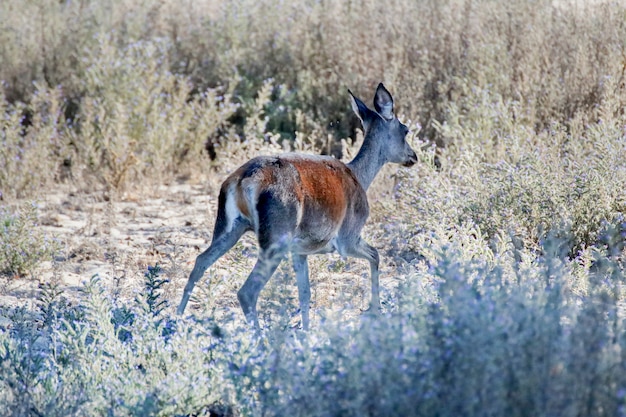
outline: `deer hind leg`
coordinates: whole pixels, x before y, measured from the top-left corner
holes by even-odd
[[[203,275],[206,270],[218,259],[234,246],[240,238],[249,228],[249,223],[238,218],[233,223],[231,229],[227,231],[222,228],[217,227],[212,241],[208,249],[199,255],[196,259],[195,264],[185,288],[181,302],[177,310],[177,314],[181,315],[184,311],[194,287],[197,282]]]
[[[302,326],[303,330],[309,330],[309,315],[311,291],[310,290],[309,271],[308,267],[307,256],[293,253],[292,255],[293,265],[296,275],[301,313],[302,317]]]
[[[261,237],[265,234],[260,231],[259,238],[261,245],[259,257],[253,269],[244,284],[238,292],[237,296],[247,321],[259,328],[257,312],[257,302],[260,293],[271,277],[288,251],[290,241],[288,234],[278,235],[274,242],[267,247],[263,247],[269,242]]]
[[[259,325],[256,307],[259,295],[261,291],[267,283],[275,271],[282,260],[282,256],[275,254],[275,257],[270,257],[260,256],[246,281],[237,294],[240,304],[247,321],[253,324],[258,329]]]
[[[280,194],[270,189],[260,193],[257,201],[258,227],[257,235],[259,244],[259,257],[251,273],[237,295],[246,319],[257,327],[259,326],[256,308],[258,298],[261,291],[269,280],[288,251],[296,229],[297,217],[297,202],[284,201]]]
[[[370,306],[367,311],[378,313],[380,312],[379,272],[379,255],[377,250],[359,237],[356,243],[347,247],[345,252],[346,256],[350,256],[368,260],[370,264],[371,284],[371,299]]]

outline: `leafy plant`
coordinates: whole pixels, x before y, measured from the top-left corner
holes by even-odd
[[[161,267],[157,264],[153,267],[149,266],[148,271],[144,274],[145,282],[144,280],[145,294],[145,300],[148,308],[147,312],[156,317],[160,315],[168,304],[167,300],[162,299],[162,287],[170,281],[166,279],[160,279],[159,276],[161,273]]]
[[[80,129],[72,131],[72,140],[80,161],[84,162],[88,171],[97,176],[104,184],[113,189],[122,189],[151,172],[160,172],[159,179],[163,181],[165,172],[171,175],[184,175],[185,162],[199,162],[205,142],[227,123],[228,118],[237,107],[230,102],[230,96],[221,94],[218,89],[208,89],[201,93],[192,94],[192,86],[186,77],[167,71],[167,52],[169,45],[166,40],[138,42],[119,51],[108,37],[102,37],[97,49],[89,51],[84,77],[80,79],[83,90],[81,109],[77,116]]]
[[[60,244],[38,228],[38,210],[36,204],[27,204],[14,211],[10,211],[6,208],[0,208],[0,271],[18,276],[27,274],[42,261],[50,260],[60,248]]]

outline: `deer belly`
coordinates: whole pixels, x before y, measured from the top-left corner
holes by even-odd
[[[324,252],[329,252],[333,250],[332,242],[337,236],[340,225],[338,225],[323,218],[315,219],[303,217],[302,221],[296,231],[293,241],[294,247],[292,251],[303,254],[310,254]]]

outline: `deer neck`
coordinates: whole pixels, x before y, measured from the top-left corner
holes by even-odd
[[[367,190],[382,167],[384,165],[385,161],[381,151],[380,146],[376,146],[376,143],[366,137],[362,146],[353,160],[347,164],[348,166],[353,172],[364,190]]]

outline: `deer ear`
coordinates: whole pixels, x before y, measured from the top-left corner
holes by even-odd
[[[393,98],[389,92],[381,82],[378,86],[374,99],[374,106],[379,115],[388,121],[394,119],[393,104]]]
[[[364,128],[366,128],[366,125],[369,125],[369,114],[371,111],[367,107],[361,100],[354,96],[354,94],[348,89],[351,99],[351,105],[354,112],[360,119]]]

